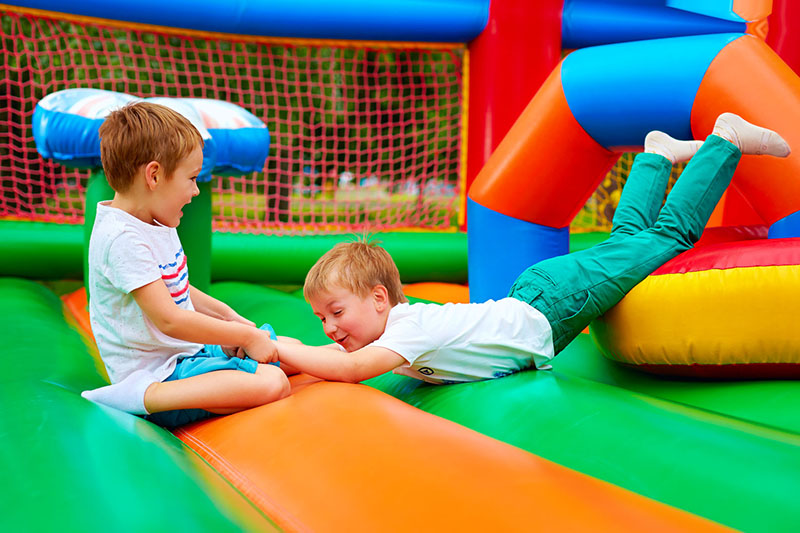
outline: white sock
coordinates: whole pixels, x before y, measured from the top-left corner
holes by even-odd
[[[787,157],[790,153],[790,147],[780,135],[773,131],[750,123],[733,113],[723,113],[717,119],[712,134],[719,136],[737,146],[743,154],[758,155],[770,155],[780,157]]]
[[[151,372],[140,370],[131,374],[121,382],[96,389],[82,392],[81,396],[89,400],[137,415],[149,414],[146,410],[144,404],[144,395],[147,388],[156,380]]]
[[[644,151],[647,153],[653,153],[664,156],[674,164],[680,162],[689,160],[697,151],[703,142],[695,140],[685,141],[675,139],[663,132],[655,130],[647,134],[644,144]]]

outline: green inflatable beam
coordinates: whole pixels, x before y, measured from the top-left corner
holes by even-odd
[[[202,289],[205,276],[210,275],[212,280],[234,280],[276,284],[302,284],[308,270],[318,258],[337,243],[354,239],[352,235],[294,236],[256,235],[243,233],[212,232],[211,237],[210,274],[200,268],[205,263],[194,259],[202,255],[208,244],[189,240],[181,234],[189,258],[192,283]],[[84,259],[83,244],[84,226],[4,220],[0,222],[0,275],[50,280],[55,279],[82,279]],[[373,236],[394,256],[404,282],[437,281],[464,283],[467,278],[467,241],[465,233],[456,233],[410,232],[379,233]],[[93,210],[87,209],[87,220],[93,220]],[[201,233],[196,238],[201,241],[206,234]],[[204,214],[206,208],[200,207],[198,211]]]

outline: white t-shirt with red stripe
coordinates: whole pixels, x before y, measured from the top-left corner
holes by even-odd
[[[97,206],[97,213],[90,240],[88,259],[90,297],[89,308],[92,330],[101,356],[112,384],[121,383],[135,373],[137,383],[162,381],[173,372],[178,358],[193,355],[203,348],[202,344],[191,343],[165,335],[146,317],[133,298],[131,291],[160,279],[166,284],[176,304],[183,309],[194,310],[191,299],[186,257],[176,230],[166,226],[148,224],[126,212],[102,202]]]

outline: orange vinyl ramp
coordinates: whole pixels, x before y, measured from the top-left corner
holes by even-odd
[[[293,394],[286,399],[258,408],[177,429],[175,434],[230,480],[237,488],[283,528],[290,531],[521,531],[544,530],[610,531],[713,531],[723,526],[571,470],[418,409],[368,386],[318,381],[303,375],[293,377]]]
[[[797,122],[800,115],[800,79],[770,47],[756,37],[745,35],[732,42],[721,51],[711,64],[699,88],[692,110],[691,121],[694,138],[702,139],[712,131],[714,122],[720,113],[728,111],[736,113],[749,121],[776,131],[784,137],[794,151],[787,159],[769,157],[743,156],[731,184],[766,224],[770,225],[800,210],[800,127]],[[747,223],[736,219],[732,224]]]
[[[438,282],[420,282],[404,285],[403,291],[406,296],[423,299],[434,302],[443,303],[469,303],[469,290],[467,286],[458,284]]]

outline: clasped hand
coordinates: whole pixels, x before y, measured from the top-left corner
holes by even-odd
[[[273,343],[268,333],[255,327],[255,323],[239,315],[231,309],[230,316],[225,317],[226,320],[239,322],[251,326],[255,330],[248,341],[239,346],[231,346],[229,345],[221,346],[223,353],[230,357],[244,358],[246,356],[260,363],[272,363],[278,361],[278,353],[276,345]]]

